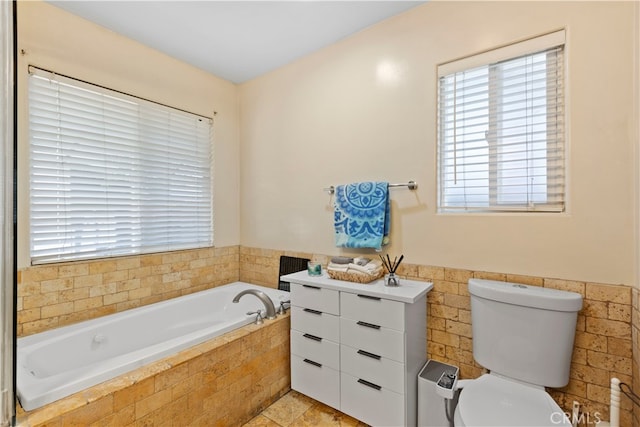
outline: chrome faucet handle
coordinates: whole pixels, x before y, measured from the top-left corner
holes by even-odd
[[[278,315],[282,315],[286,313],[287,307],[286,309],[285,304],[290,304],[290,300],[285,300],[287,301],[280,301],[280,306],[277,313]]]
[[[256,314],[256,318],[254,323],[257,325],[259,325],[263,324],[263,318],[261,310],[256,310],[258,311],[248,312],[245,314],[250,315]]]
[[[261,291],[257,289],[245,289],[239,293],[233,298],[232,302],[237,304],[240,300],[240,298],[247,294],[251,294],[258,298],[264,305],[265,309],[265,315],[267,319],[275,319],[277,315],[276,314],[276,309],[272,299],[268,295]]]

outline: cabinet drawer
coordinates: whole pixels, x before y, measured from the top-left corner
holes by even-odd
[[[346,343],[352,347],[370,352],[399,362],[404,363],[405,356],[404,333],[399,331],[377,325],[340,317],[340,343]]]
[[[297,306],[312,309],[319,311],[336,315],[340,315],[339,306],[339,292],[334,290],[317,287],[308,285],[304,285],[296,283],[291,283],[290,289],[291,293],[291,304]]]
[[[333,341],[295,330],[291,330],[291,353],[301,357],[311,359],[322,364],[323,366],[327,366],[336,370],[340,370],[340,349],[339,344]]]
[[[331,314],[295,306],[291,306],[291,328],[298,331],[336,342],[340,341],[339,322],[339,317]]]
[[[291,355],[291,388],[328,405],[339,410],[340,408],[340,373],[336,370],[321,364],[311,359],[302,358],[296,355]]]
[[[341,344],[340,349],[340,368],[343,373],[347,373],[355,377],[369,381],[390,390],[400,394],[405,394],[405,365],[396,361],[359,349],[354,348]]]
[[[401,331],[405,331],[405,304],[401,302],[363,295],[341,292],[340,295],[340,301],[341,315],[357,321],[362,321]]]
[[[402,426],[406,425],[404,413],[404,396],[371,383],[368,384],[361,379],[342,373],[341,376],[341,397],[340,402],[341,406],[340,410],[372,426]]]

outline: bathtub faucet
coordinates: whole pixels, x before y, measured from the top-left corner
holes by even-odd
[[[237,294],[233,300],[233,303],[238,303],[241,297],[246,294],[250,294],[255,296],[262,301],[266,309],[266,319],[276,319],[276,310],[274,305],[272,301],[268,296],[268,295],[261,291],[256,289],[247,289]]]

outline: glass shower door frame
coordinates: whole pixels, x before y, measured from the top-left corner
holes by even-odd
[[[0,1],[0,148],[0,194],[3,204],[0,214],[0,327],[1,334],[0,343],[0,426],[7,426],[12,424],[15,413],[14,377],[15,319],[15,294],[14,235],[14,117],[15,49],[14,8],[16,4],[12,1]]]

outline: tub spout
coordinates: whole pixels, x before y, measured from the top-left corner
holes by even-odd
[[[261,291],[256,289],[247,289],[237,294],[233,300],[233,303],[238,303],[241,297],[246,294],[250,294],[255,296],[262,301],[266,309],[266,319],[276,319],[276,310],[274,305],[272,301],[268,296],[268,295]]]

